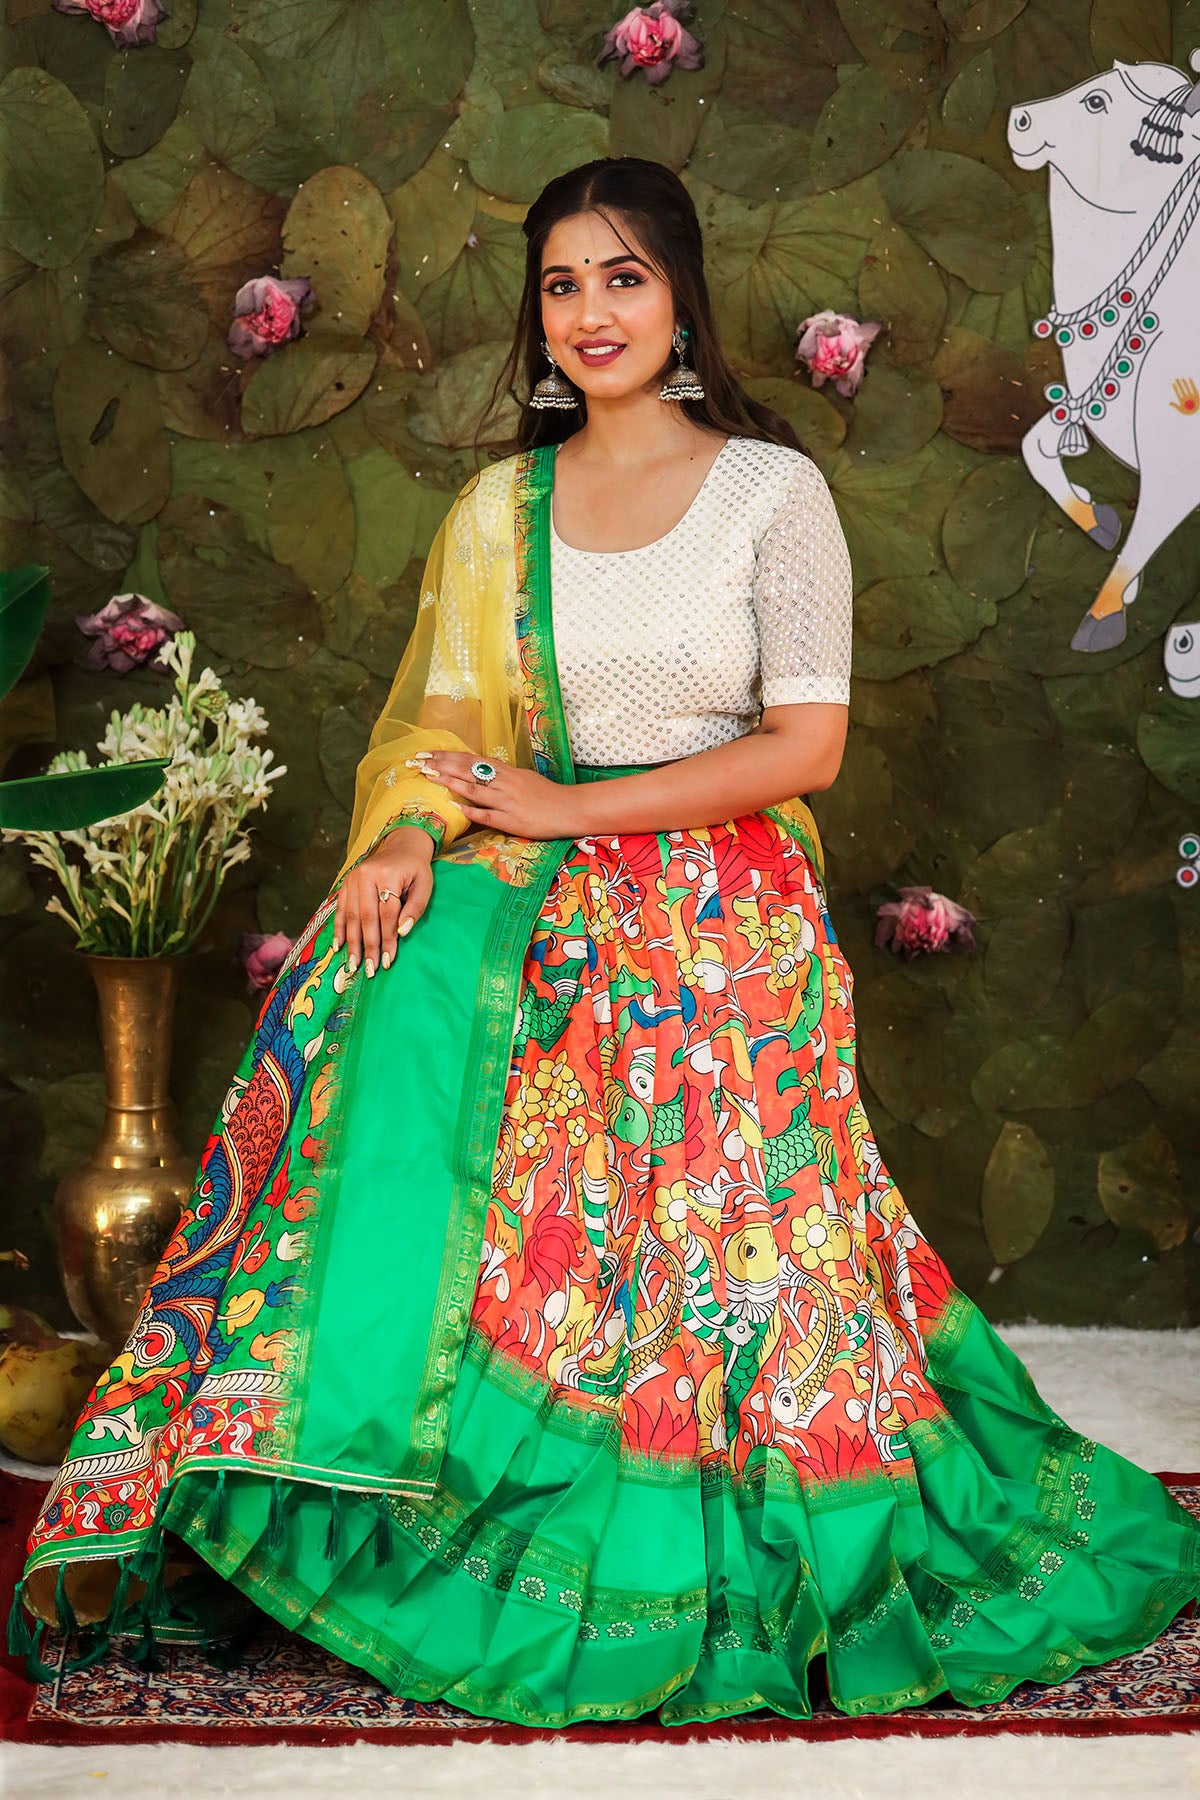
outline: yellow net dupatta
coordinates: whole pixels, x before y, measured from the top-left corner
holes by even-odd
[[[520,670],[514,649],[514,618],[518,582],[515,523],[519,455],[489,466],[464,484],[435,534],[424,567],[415,622],[388,695],[357,770],[355,796],[346,854],[338,880],[396,825],[414,824],[428,830],[441,850],[474,828],[449,790],[405,764],[419,750],[450,749],[526,767],[534,767],[526,723]]]

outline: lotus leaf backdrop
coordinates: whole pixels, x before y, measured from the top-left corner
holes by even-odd
[[[1060,364],[1029,328],[1051,299],[1046,173],[1018,171],[1005,144],[1006,111],[1124,60],[1186,61],[1200,37],[1200,5],[1131,0],[701,0],[689,22],[706,64],[652,86],[593,63],[621,0],[172,0],[154,46],[120,51],[91,18],[53,13],[47,0],[8,0],[0,105],[0,269],[4,562],[43,561],[53,569],[54,607],[37,660],[3,719],[10,775],[43,768],[53,747],[95,745],[110,707],[164,694],[161,677],[90,673],[73,616],[135,589],[180,612],[229,686],[264,705],[287,770],[184,980],[173,1078],[183,1136],[197,1155],[254,1020],[234,952],[241,930],[296,931],[327,890],[345,844],[354,768],[410,627],[426,545],[473,462],[466,444],[508,344],[522,269],[522,213],[548,176],[600,153],[652,155],[679,170],[698,204],[722,332],[747,387],[791,418],[830,481],[852,549],[857,595],[851,730],[837,785],[813,798],[831,864],[830,909],[855,974],[863,1097],[889,1168],[927,1234],[991,1318],[1172,1326],[1200,1320],[1200,897],[1175,885],[1175,845],[1200,805],[1194,714],[1164,684],[1161,639],[1200,587],[1200,529],[1193,517],[1153,559],[1121,647],[1097,662],[1066,647],[1111,561],[1034,486],[1017,448]],[[0,1241],[32,1258],[5,1288],[66,1323],[49,1231],[54,1183],[93,1143],[103,1103],[93,999],[43,884],[13,847],[0,863],[4,1149]],[[908,882],[930,882],[978,914],[978,952],[900,960],[872,944],[875,906]],[[824,307],[886,321],[855,401],[812,389],[791,360],[799,320]],[[318,301],[299,340],[243,366],[225,345],[232,295],[248,277],[308,275]],[[1071,471],[1129,520],[1137,477],[1094,448]]]

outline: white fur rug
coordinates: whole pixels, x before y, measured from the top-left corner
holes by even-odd
[[[544,1742],[510,1745],[201,1748],[173,1745],[58,1749],[18,1745],[0,1746],[0,1793],[8,1800],[218,1800],[352,1796],[357,1800],[447,1800],[486,1794],[486,1800],[531,1800],[568,1795],[571,1800],[610,1800],[614,1792],[657,1800],[812,1800],[1071,1800],[1187,1800],[1200,1793],[1200,1735],[1176,1734],[1085,1739],[1038,1736],[921,1739],[892,1736],[870,1740],[637,1744],[613,1747],[568,1742],[548,1734]],[[1151,1470],[1200,1471],[1200,1331],[1157,1332],[1022,1325],[1002,1327],[1001,1334],[1025,1361],[1044,1397],[1069,1423]]]

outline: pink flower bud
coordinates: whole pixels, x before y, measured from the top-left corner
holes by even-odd
[[[95,614],[76,615],[75,624],[86,635],[94,639],[85,658],[85,666],[93,670],[107,669],[124,674],[137,666],[148,666],[157,673],[168,673],[168,666],[156,654],[162,644],[175,633],[184,629],[184,622],[179,616],[135,592],[115,596]]]
[[[642,68],[648,82],[656,85],[664,81],[675,63],[688,70],[703,67],[703,48],[678,21],[691,15],[691,0],[654,0],[652,5],[635,7],[623,16],[605,35],[603,49],[596,59],[597,67],[617,56],[622,58],[620,72],[624,79],[637,68]]]
[[[251,991],[264,991],[272,987],[284,962],[292,949],[293,940],[281,931],[269,934],[241,933],[238,956],[247,974]]]
[[[972,929],[976,921],[969,910],[928,886],[901,887],[901,901],[883,903],[877,910],[877,923],[874,941],[877,947],[888,947],[909,960],[919,954],[947,950],[957,946],[973,952],[976,947]]]
[[[828,379],[832,379],[837,390],[846,397],[852,397],[857,390],[863,376],[866,351],[882,327],[882,322],[860,322],[849,316],[826,310],[804,320],[797,329],[796,360],[810,369],[813,386],[818,388]]]
[[[252,279],[239,288],[233,304],[234,318],[227,334],[227,343],[232,352],[243,359],[268,355],[281,344],[298,336],[301,329],[300,313],[312,299],[312,289],[307,277],[285,280],[267,276]]]
[[[65,14],[86,14],[105,26],[114,45],[123,48],[155,43],[157,26],[166,15],[158,0],[53,0],[53,9]]]

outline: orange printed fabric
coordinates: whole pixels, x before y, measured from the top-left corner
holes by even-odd
[[[883,1164],[857,1092],[852,976],[836,941],[818,878],[803,848],[760,811],[709,828],[579,839],[562,862],[529,945],[471,1324],[500,1353],[584,1406],[620,1415],[622,1447],[660,1460],[727,1461],[738,1475],[757,1446],[780,1446],[803,1479],[830,1480],[909,1460],[906,1425],[946,1411],[927,1378],[924,1341],[955,1289]]]

